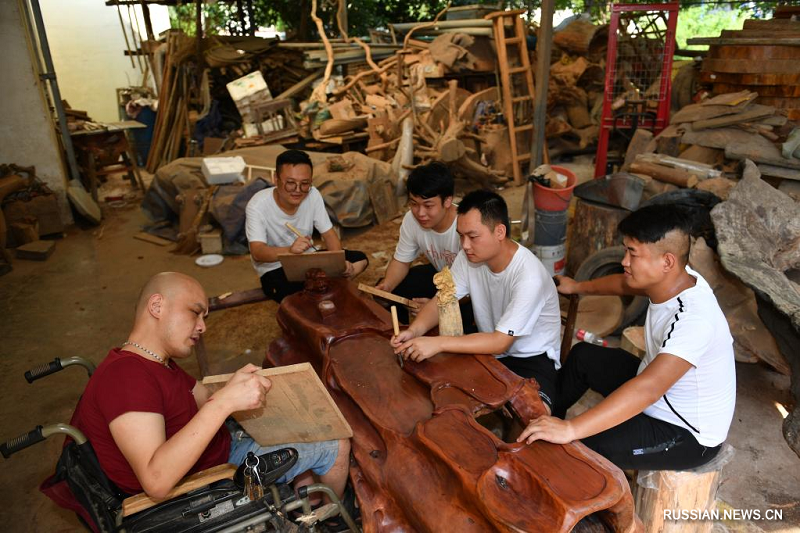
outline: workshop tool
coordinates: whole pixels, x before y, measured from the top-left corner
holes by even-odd
[[[366,285],[360,282],[357,288],[361,291],[401,304],[415,311],[418,311],[420,307],[417,303],[409,299],[395,295],[389,292]]]
[[[395,307],[394,305],[390,307],[393,327],[395,337],[399,336],[400,331],[396,305]],[[398,353],[397,356],[399,365],[402,369],[404,366],[404,361],[402,355]]]
[[[286,221],[285,225],[289,230],[293,232],[296,236],[300,238],[304,238],[305,236],[296,228],[290,223]],[[311,249],[312,249],[316,252],[320,251],[312,244],[310,245]]]

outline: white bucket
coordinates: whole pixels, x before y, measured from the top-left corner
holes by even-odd
[[[565,265],[565,253],[566,249],[565,244],[561,244],[553,246],[532,245],[531,250],[543,264],[547,271],[551,276],[556,275],[560,275],[564,273]]]

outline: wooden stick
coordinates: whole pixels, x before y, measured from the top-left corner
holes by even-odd
[[[399,328],[399,324],[396,305],[395,307],[394,305],[390,307],[391,312],[392,320],[394,335],[398,336],[400,332]]]
[[[395,295],[391,293],[360,283],[357,288],[361,291],[401,304],[414,310],[418,310],[419,306],[417,303],[409,299]]]
[[[301,238],[305,238],[306,236],[301,233],[301,232],[290,223],[286,221],[285,225],[288,229],[294,233],[297,237]],[[311,248],[315,251],[319,251],[312,243]]]
[[[393,330],[396,338],[400,332],[396,306],[391,306],[390,310],[391,310],[392,321],[393,325]],[[404,368],[404,360],[402,354],[398,353],[397,358],[400,368]]]

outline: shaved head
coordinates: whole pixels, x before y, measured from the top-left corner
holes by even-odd
[[[682,231],[676,229],[666,233],[662,239],[652,244],[661,254],[672,253],[678,260],[682,267],[687,265],[689,260],[690,246],[690,237]]]
[[[202,287],[198,281],[187,275],[175,272],[163,272],[153,276],[143,287],[138,298],[136,308],[136,315],[138,319],[140,314],[146,311],[149,299],[155,294],[160,294],[166,299],[170,299],[178,294],[198,289],[203,292]]]

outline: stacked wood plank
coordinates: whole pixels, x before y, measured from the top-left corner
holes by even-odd
[[[724,30],[719,37],[688,39],[688,45],[709,45],[709,50],[702,67],[701,80],[713,87],[714,94],[718,94],[748,90],[758,93],[757,103],[769,105],[786,110],[789,119],[800,119],[800,21],[789,19],[773,19],[769,20],[746,20],[742,30]]]
[[[694,187],[711,191],[724,199],[735,183],[731,178],[737,179],[744,159],[755,161],[762,175],[773,179],[800,180],[800,151],[788,149],[787,141],[798,134],[793,134],[797,124],[787,119],[785,110],[755,103],[759,94],[749,91],[718,95],[699,103],[687,105],[672,116],[670,126],[653,139],[649,132],[639,131],[631,142],[623,169],[646,176],[666,185],[656,187],[655,193],[674,187]]]

